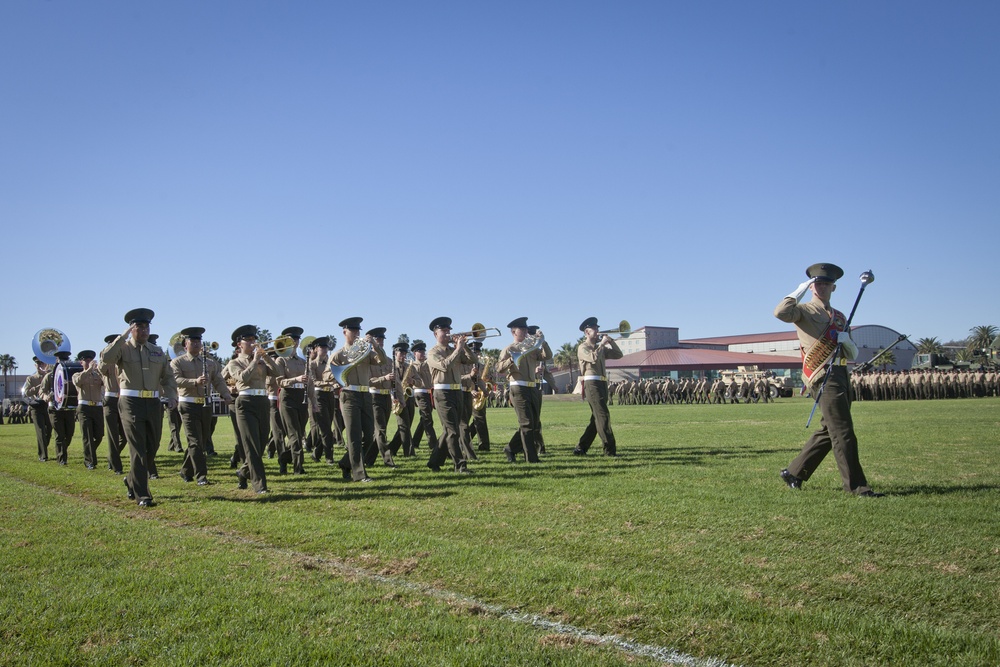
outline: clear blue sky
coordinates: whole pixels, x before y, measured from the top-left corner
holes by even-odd
[[[449,314],[462,329],[477,321],[500,328],[521,314],[543,327],[554,346],[577,339],[581,319],[679,327],[681,338],[786,330],[771,311],[814,261],[833,261],[848,271],[834,302],[849,311],[866,268],[875,272],[854,323],[882,324],[917,337],[962,338],[977,324],[1000,324],[995,260],[1000,197],[1000,4],[993,2],[108,2],[55,1],[0,4],[0,266],[5,273],[0,348],[28,368],[34,331],[52,325],[69,334],[75,350],[101,347],[103,335],[124,330],[123,313],[141,305],[157,311],[152,330],[166,336],[197,324],[222,343],[244,322],[278,331],[294,323],[312,334],[337,333],[340,319],[360,314],[368,325],[426,339],[431,318]]]

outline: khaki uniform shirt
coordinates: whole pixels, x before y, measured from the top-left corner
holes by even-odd
[[[279,370],[278,382],[280,386],[286,388],[291,387],[296,384],[302,384],[300,377],[305,374],[306,366],[306,360],[297,356],[287,358],[277,358],[276,363]]]
[[[259,362],[251,355],[239,354],[229,361],[226,368],[229,376],[235,381],[236,392],[247,390],[266,390],[266,379],[270,376],[277,376],[279,371],[273,360],[268,355],[264,355]]]
[[[209,398],[211,388],[215,389],[226,402],[231,402],[232,397],[221,374],[218,363],[209,357],[206,361],[201,355],[193,356],[189,352],[171,360],[171,369],[174,375],[180,397]],[[208,380],[206,385],[198,385],[197,380],[204,374],[206,367]]]
[[[531,382],[536,382],[536,367],[540,361],[550,358],[551,354],[547,343],[543,342],[542,348],[521,355],[516,366],[513,362],[512,354],[515,343],[508,345],[501,353],[497,365],[498,372],[507,374],[508,380]]]
[[[433,379],[428,361],[426,358],[422,361],[415,361],[411,364],[411,368],[409,382],[414,388],[423,389],[433,389]]]
[[[600,338],[597,344],[591,344],[586,338],[578,347],[577,352],[580,372],[581,376],[593,375],[606,377],[606,370],[605,363],[606,359],[619,359],[623,357],[623,353],[615,341],[611,340],[611,347],[599,346]]]
[[[88,370],[82,370],[73,375],[72,381],[78,390],[78,399],[88,401],[94,403],[103,402],[103,391],[104,385],[103,378],[95,364]]]
[[[462,364],[475,364],[475,357],[469,349],[452,348],[445,345],[437,344],[428,351],[427,365],[430,369],[433,384],[462,385]]]
[[[115,365],[118,369],[118,378],[121,389],[137,391],[162,391],[165,398],[176,399],[177,393],[176,382],[170,368],[168,357],[161,348],[148,342],[140,346],[134,339],[120,335],[105,348],[100,355],[102,364]]]
[[[785,297],[774,310],[775,317],[784,322],[795,324],[803,359],[808,359],[815,346],[820,346],[817,350],[822,358],[816,360],[815,371],[807,382],[814,383],[821,379],[825,372],[824,364],[836,348],[835,340],[832,346],[824,336],[833,321],[838,331],[842,331],[846,325],[846,319],[840,311],[832,308],[828,311],[821,301],[816,297],[805,303],[799,305],[794,298]]]
[[[42,383],[46,373],[37,372],[27,377],[22,390],[23,396],[31,402],[42,402],[41,393]]]
[[[370,385],[373,366],[378,367],[384,362],[384,353],[380,353],[378,349],[373,346],[366,361],[361,361],[343,376],[344,384],[346,385],[366,387]],[[333,353],[330,358],[330,364],[341,366],[349,363],[346,343],[342,348]]]

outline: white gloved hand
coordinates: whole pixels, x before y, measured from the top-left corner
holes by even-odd
[[[808,290],[810,286],[815,280],[815,278],[810,278],[810,279],[802,283],[792,292],[785,297],[787,298],[791,298],[798,302],[800,301]]]
[[[853,360],[857,358],[858,350],[857,346],[851,338],[849,331],[838,331],[838,344],[843,347],[842,356],[848,360]]]

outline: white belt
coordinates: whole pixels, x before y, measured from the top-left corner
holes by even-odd
[[[332,392],[336,389],[333,387],[315,387],[315,390],[319,392]]]
[[[369,393],[375,395],[388,395],[390,392],[390,390],[384,389],[369,388]]]
[[[607,377],[602,375],[585,375],[581,376],[581,380],[586,381],[607,381]]]
[[[97,407],[103,406],[103,402],[99,401],[91,401],[79,399],[78,401],[78,405],[93,406],[99,406]]]
[[[276,394],[269,394],[271,393],[267,394],[269,400],[277,401],[278,399],[278,395]]]
[[[202,397],[180,396],[177,400],[182,403],[188,403],[202,405],[206,404],[206,399]]]
[[[239,391],[239,396],[266,396],[267,394],[266,390],[262,389],[247,389]]]
[[[302,389],[304,388],[304,384],[302,383],[293,383],[284,388],[289,389]]]
[[[532,388],[536,386],[536,383],[533,381],[527,381],[511,380],[508,382],[512,385],[526,387],[530,387]]]
[[[461,384],[453,384],[439,383],[435,383],[432,387],[436,390],[461,390],[462,388]]]
[[[118,392],[105,392],[104,397],[107,398],[116,398],[119,396]]]
[[[365,385],[347,385],[342,388],[343,390],[357,392],[365,393],[369,391],[369,386]]]
[[[412,392],[415,394],[430,394],[431,390],[424,388],[412,388]]]
[[[160,391],[138,390],[122,389],[119,395],[126,397],[151,398],[160,398]]]

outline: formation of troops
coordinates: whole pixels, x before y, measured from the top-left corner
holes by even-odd
[[[429,453],[426,467],[437,473],[447,466],[463,476],[473,473],[468,464],[492,447],[485,412],[495,388],[482,356],[482,339],[493,336],[478,324],[469,332],[452,333],[451,318],[438,317],[428,325],[436,344],[398,342],[386,351],[384,326],[362,331],[360,316],[341,320],[344,346],[331,352],[329,337],[303,339],[303,328],[287,327],[275,341],[257,341],[258,327],[247,324],[232,331],[233,357],[223,366],[212,357],[201,326],[185,328],[176,337],[173,358],[156,344],[156,334],[149,333],[154,311],[141,307],[125,314],[126,331],[107,336],[102,351],[84,350],[73,357],[67,348],[33,358],[37,368],[22,388],[35,426],[39,461],[49,461],[49,445],[54,439],[56,461],[68,465],[68,449],[78,424],[82,434],[85,467],[91,470],[98,468],[97,449],[107,435],[107,469],[122,477],[127,496],[143,508],[154,505],[149,481],[159,479],[156,457],[163,437],[164,414],[169,414],[170,448],[185,453],[179,477],[202,486],[209,484],[207,456],[217,455],[211,438],[217,422],[212,403],[217,400],[228,405],[237,443],[230,461],[239,488],[268,494],[265,456],[277,458],[278,474],[306,475],[306,459],[338,466],[345,480],[370,483],[369,469],[378,463],[394,469],[396,456],[413,457],[425,436]],[[519,426],[503,449],[506,460],[538,463],[545,450],[541,429],[541,382],[552,354],[541,330],[522,317],[507,324],[513,341],[501,351],[494,372],[505,379],[504,401],[514,408]],[[604,359],[622,357],[620,348],[590,317],[579,327],[586,337],[578,349],[582,392],[593,413],[573,454],[583,456],[598,437],[607,456],[618,456],[607,407],[609,394]],[[393,439],[387,438],[388,422],[395,415],[397,429]],[[442,432],[438,437],[432,416],[436,410]],[[333,454],[338,444],[345,451],[338,461]]]
[[[721,378],[710,379],[702,378],[663,379],[613,382],[610,389],[615,400],[621,405],[700,404],[709,404],[766,403],[771,401],[771,386],[766,376],[755,378],[737,378],[728,384]]]
[[[1000,373],[995,369],[920,369],[897,371],[885,371],[875,370],[853,374],[851,379],[852,393],[855,400],[870,401],[905,400],[922,400],[1000,396]]]

